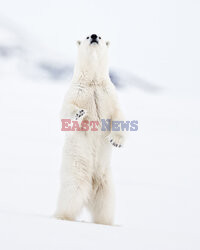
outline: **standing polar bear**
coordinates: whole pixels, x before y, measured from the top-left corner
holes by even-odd
[[[75,220],[82,210],[85,205],[91,213],[94,222],[102,224],[112,225],[114,218],[114,195],[110,165],[111,151],[113,146],[120,147],[124,144],[124,132],[111,130],[102,131],[101,119],[115,121],[123,121],[124,119],[118,103],[116,92],[115,88],[109,77],[108,59],[108,52],[109,42],[105,41],[94,33],[83,41],[78,41],[78,59],[75,67],[71,85],[65,97],[61,113],[61,119],[70,119],[71,122],[76,121],[80,124],[84,121],[98,121],[99,125],[97,131],[87,130],[89,131],[76,131],[66,132],[66,136],[64,145],[61,172],[61,184],[57,207],[55,215],[58,219]]]

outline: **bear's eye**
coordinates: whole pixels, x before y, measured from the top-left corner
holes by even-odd
[[[101,37],[98,38],[101,39]]]
[[[88,39],[89,39],[89,37],[85,38]]]

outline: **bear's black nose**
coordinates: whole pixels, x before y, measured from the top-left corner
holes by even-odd
[[[91,37],[92,39],[96,40],[97,39],[97,35],[96,34],[92,34]]]

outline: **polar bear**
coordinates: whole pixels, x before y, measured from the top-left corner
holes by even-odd
[[[87,207],[91,214],[94,223],[112,225],[114,220],[114,193],[111,175],[110,162],[112,147],[121,147],[124,142],[124,131],[112,131],[112,127],[110,131],[103,131],[99,128],[98,131],[77,131],[65,132],[66,136],[63,149],[61,172],[61,184],[55,216],[60,219],[75,220],[82,210],[83,206]],[[123,121],[124,118],[119,105],[115,88],[109,76],[108,59],[108,51],[109,43],[104,40],[99,36],[93,34],[87,37],[82,41],[78,41],[78,56],[71,84],[65,97],[61,113],[61,119],[70,119],[73,121],[77,120],[81,123],[83,120],[94,121],[99,121],[99,127],[101,127],[101,119],[116,121]]]

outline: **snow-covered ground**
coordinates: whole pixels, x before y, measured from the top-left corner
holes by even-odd
[[[120,4],[116,3],[111,24],[115,21],[122,22],[120,31],[110,34],[110,26],[106,31],[113,41],[113,48],[111,48],[111,65],[120,67],[120,75],[125,82],[126,77],[122,76],[123,69],[139,79],[137,83],[119,89],[120,102],[128,120],[139,120],[139,128],[138,132],[130,132],[125,147],[121,149],[113,149],[112,166],[116,190],[116,215],[115,226],[106,226],[89,223],[90,219],[87,210],[83,212],[77,222],[60,221],[53,218],[59,184],[59,172],[63,139],[59,117],[59,112],[63,97],[68,87],[66,75],[58,80],[51,79],[35,66],[43,56],[45,50],[37,47],[34,51],[22,38],[10,37],[10,31],[0,30],[0,50],[12,54],[8,56],[0,56],[0,161],[0,249],[40,249],[126,249],[149,250],[198,250],[200,246],[200,201],[199,197],[200,185],[200,161],[199,157],[200,139],[200,123],[199,110],[200,104],[198,80],[199,50],[197,46],[199,38],[196,33],[193,37],[193,47],[184,47],[190,43],[189,36],[182,40],[184,31],[180,27],[181,20],[186,23],[182,13],[175,19],[177,13],[187,9],[188,23],[184,30],[195,29],[196,19],[198,3],[194,0],[188,7],[185,1],[169,1],[169,5],[156,1],[143,1],[136,1],[132,10],[135,15],[131,20],[140,21],[140,26],[134,23],[133,29],[140,37],[129,36],[130,41],[125,49],[123,42],[128,26],[122,29],[124,22],[120,17]],[[26,16],[25,26],[27,30],[31,25],[35,28],[31,32],[45,41],[50,39],[49,50],[56,45],[56,38],[50,33],[50,29],[57,30],[60,51],[69,52],[67,60],[58,58],[52,55],[53,61],[67,62],[71,68],[70,60],[74,61],[75,45],[72,49],[72,42],[79,32],[79,18],[74,24],[76,29],[63,32],[64,41],[61,41],[65,12],[61,10],[64,3],[60,0],[58,5],[53,0],[45,12],[46,1],[41,1],[41,8],[36,19],[31,18],[31,13],[36,13],[38,2],[34,1],[27,7],[27,1],[20,0],[25,8],[20,8],[15,1],[7,15],[15,21],[22,24]],[[95,23],[103,30],[108,23],[108,15],[112,9],[113,0],[105,14],[105,21]],[[52,14],[55,7],[62,17],[55,24],[47,25],[48,20],[53,22]],[[146,44],[143,38],[149,34],[142,31],[152,28],[154,32]],[[149,91],[149,81],[162,88],[157,91]],[[127,0],[126,12],[131,15],[130,4]],[[86,8],[83,3],[77,13],[83,17],[81,10]],[[5,11],[9,9],[9,0],[3,5]],[[71,18],[70,11],[74,11],[75,2],[67,12]],[[92,3],[87,14],[96,8]],[[123,14],[127,24],[131,17]],[[141,22],[144,14],[150,18]],[[16,7],[21,15],[13,14]],[[135,53],[135,59],[129,57],[130,53]],[[90,25],[89,18],[82,23]],[[47,19],[39,19],[43,13]],[[41,34],[48,25],[47,33]],[[5,50],[4,44],[8,45],[9,50]],[[146,87],[134,88],[141,84]],[[172,42],[175,33],[176,43]],[[151,11],[156,15],[151,18]],[[165,30],[159,28],[164,24]],[[165,18],[170,13],[170,19]],[[134,45],[131,51],[130,44]],[[164,41],[168,34],[168,40]],[[148,24],[144,21],[150,20]],[[94,28],[94,24],[89,28]]]
[[[200,172],[199,167],[199,131],[200,123],[198,115],[200,100],[181,96],[174,96],[169,92],[150,94],[132,88],[121,90],[120,99],[127,118],[131,120],[135,119],[139,120],[139,130],[135,132],[130,132],[128,141],[123,149],[114,149],[112,168],[115,178],[117,202],[116,207],[116,227],[103,226],[85,223],[76,223],[56,220],[50,217],[55,209],[63,134],[60,130],[60,123],[58,115],[63,96],[67,88],[67,84],[54,84],[44,80],[36,82],[22,76],[15,71],[15,62],[13,61],[7,65],[10,75],[1,76],[1,133],[0,194],[0,221],[1,249],[58,249],[101,249],[120,248],[131,249],[199,249],[199,211],[200,207],[199,196],[199,190],[200,186],[199,177]],[[86,211],[79,220],[89,220]]]

